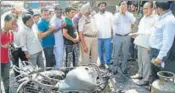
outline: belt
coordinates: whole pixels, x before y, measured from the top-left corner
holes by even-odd
[[[98,36],[96,35],[90,35],[84,34],[85,37],[89,37],[94,38]]]
[[[128,33],[124,35],[119,34],[115,33],[115,35],[120,36],[128,36],[130,34]]]

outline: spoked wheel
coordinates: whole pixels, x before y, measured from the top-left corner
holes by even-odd
[[[57,92],[52,92],[52,90],[48,88],[40,86],[36,83],[32,82],[34,81],[29,81],[29,82],[22,84],[24,85],[19,86],[17,93],[55,93]]]

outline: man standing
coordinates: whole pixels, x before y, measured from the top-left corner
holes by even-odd
[[[5,91],[5,93],[9,93],[9,80],[10,82],[9,76],[10,72],[9,68],[10,70],[10,66],[9,62],[10,60],[9,55],[10,57],[9,52],[9,47],[13,40],[13,34],[9,31],[13,30],[13,26],[15,22],[15,19],[12,14],[8,14],[4,15],[4,18],[2,19],[4,23],[2,26],[0,34],[0,48],[1,52],[0,50],[1,55],[0,56],[1,56],[0,61],[0,83],[1,81],[2,80]]]
[[[112,20],[111,20],[113,16],[112,13],[107,12],[106,10],[106,6],[107,6],[106,2],[101,2],[98,4],[99,12],[100,13],[95,14],[95,19],[97,27],[98,35],[98,52],[100,60],[101,65],[99,65],[103,68],[105,68],[105,64],[110,65],[111,63],[112,47],[111,39],[112,35]],[[104,55],[104,51],[105,53],[105,58]]]
[[[54,17],[52,17],[50,22],[51,26],[55,27],[56,31],[54,32],[55,40],[55,44],[54,51],[56,62],[56,66],[57,68],[62,67],[63,63],[64,46],[64,41],[62,31],[63,27],[67,26],[66,25],[63,21],[61,17],[62,17],[62,10],[60,6],[58,5],[56,5],[54,9],[55,15],[52,16]]]
[[[72,19],[75,27],[78,32],[79,32],[78,27],[79,20],[80,20],[82,16],[82,12],[81,14],[80,10],[79,8],[77,15],[76,13],[75,15]],[[80,9],[80,6],[79,7]]]
[[[166,71],[170,71],[175,73],[175,68],[174,70],[175,62],[175,57],[171,57],[175,55],[175,53],[172,53],[172,50],[174,50],[174,45],[172,48],[173,43],[175,39],[175,18],[171,11],[170,9],[169,11],[169,6],[170,6],[168,2],[166,1],[162,2],[156,2],[156,10],[159,16],[158,20],[155,26],[155,28],[150,38],[150,45],[151,47],[150,54],[152,61],[151,67],[152,73],[152,75],[153,81],[158,78],[157,73],[159,71],[165,70]]]
[[[114,35],[115,33],[114,40],[114,58],[113,69],[112,69],[114,74],[118,73],[117,72],[118,67],[119,69],[119,60],[120,50],[121,48],[122,58],[122,72],[125,74],[127,74],[126,68],[126,64],[128,56],[130,43],[130,36],[127,35],[130,33],[131,29],[131,25],[134,24],[135,20],[136,20],[132,13],[128,12],[127,9],[127,3],[126,1],[122,1],[120,4],[120,12],[116,14],[114,19],[113,22],[116,27],[115,26]]]
[[[56,64],[55,59],[55,55],[54,57],[53,51],[55,43],[54,35],[53,32],[55,31],[54,28],[55,27],[50,27],[49,20],[50,17],[48,9],[44,8],[41,9],[41,14],[42,18],[40,20],[37,25],[38,27],[38,31],[39,29],[38,34],[39,38],[41,38],[41,44],[44,50],[44,52],[46,60],[46,67],[52,67]]]
[[[139,24],[138,28],[138,32],[134,34],[133,33],[133,37],[135,35],[136,37],[134,43],[137,45],[138,49],[138,65],[139,67],[138,74],[137,74],[131,77],[134,79],[141,79],[135,82],[138,85],[143,85],[148,84],[148,80],[150,76],[151,73],[150,68],[151,62],[150,64],[151,59],[150,61],[149,50],[150,46],[149,45],[149,40],[150,36],[153,31],[152,29],[155,24],[156,20],[155,16],[153,14],[152,16],[153,7],[153,3],[149,2],[146,2],[143,7],[143,13],[144,15]]]
[[[31,62],[34,66],[38,67],[37,66],[41,68],[44,68],[44,64],[42,54],[42,47],[39,41],[38,37],[37,37],[32,29],[33,24],[33,20],[32,15],[28,14],[24,14],[22,17],[22,20],[24,24],[24,26],[19,30],[20,44],[22,47],[22,51],[24,51],[25,55],[29,62]]]
[[[80,41],[79,40],[78,32],[75,31],[75,28],[74,28],[72,19],[74,15],[75,9],[74,9],[70,7],[69,7],[65,9],[65,12],[66,16],[64,20],[66,23],[67,24],[66,27],[63,28],[63,32],[64,40],[66,55],[66,61],[65,63],[66,67],[70,67],[72,62],[73,64],[74,68],[76,66],[78,66],[78,60],[79,62],[78,53],[78,44],[76,44]]]
[[[87,65],[91,63],[97,64],[95,63],[97,63],[98,53],[97,46],[98,48],[97,44],[98,45],[97,35],[97,31],[95,22],[94,17],[90,15],[91,11],[90,4],[88,3],[84,5],[83,5],[80,10],[83,15],[79,22],[79,28],[81,43],[81,50],[82,48],[81,52],[82,56],[81,54],[82,61],[81,59],[81,65]]]
[[[13,23],[13,28],[14,26],[13,32],[12,30],[14,37],[14,41],[12,42],[10,50],[11,50],[12,58],[13,65],[17,66],[18,67],[19,67],[19,63],[20,59],[22,61],[27,61],[27,58],[26,58],[24,53],[21,48],[23,46],[20,46],[19,42],[20,42],[18,34],[19,28],[20,30],[23,25],[21,15],[23,11],[22,10],[22,9],[16,6],[14,6],[11,10],[11,11],[4,13],[1,17],[1,23],[2,21],[1,25],[1,29],[3,26],[2,26],[4,21],[4,19],[3,21],[4,17],[8,14],[13,14],[11,15],[15,16],[16,22]],[[18,74],[20,73],[14,70],[15,77],[16,76],[20,75]]]
[[[138,25],[140,20],[142,16],[142,15],[143,14],[139,13],[138,9],[137,5],[138,6],[137,4],[133,2],[133,4],[131,4],[131,11],[136,19],[135,23],[132,25],[132,33],[134,33],[138,31]],[[134,61],[136,61],[137,57],[137,50],[135,45],[134,44],[134,38],[131,38],[131,42],[129,50],[129,60]]]

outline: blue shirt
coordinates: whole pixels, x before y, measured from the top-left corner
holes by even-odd
[[[160,51],[157,57],[158,58],[162,60],[164,56],[165,57],[166,57],[173,43],[175,36],[175,18],[171,11],[168,12],[164,14],[159,16],[157,23],[155,25],[154,30],[150,38],[150,46],[153,48],[160,49]]]
[[[54,34],[52,33],[49,34],[45,37],[41,39],[41,44],[43,48],[49,47],[53,47],[55,44]],[[38,27],[39,32],[46,32],[49,28],[49,22],[46,20],[42,18],[41,19],[40,21],[39,21],[37,25]]]

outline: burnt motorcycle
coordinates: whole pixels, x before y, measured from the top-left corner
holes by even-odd
[[[15,81],[19,84],[19,87],[17,89],[17,93],[115,93],[116,89],[115,88],[115,79],[114,79],[112,74],[106,69],[102,69],[98,67],[98,66],[94,64],[89,64],[91,65],[83,66],[66,68],[55,69],[57,68],[49,68],[39,69],[35,67],[28,65],[26,66],[31,66],[27,69],[23,70],[15,68],[17,71],[21,72],[21,75],[15,78],[19,78]]]

